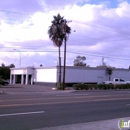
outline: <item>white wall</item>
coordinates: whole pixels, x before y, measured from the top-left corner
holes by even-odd
[[[22,70],[11,70],[11,74],[19,75],[20,74],[24,74],[26,73]]]
[[[27,68],[27,74],[34,74],[34,69],[31,68]]]
[[[105,81],[108,81],[109,79],[109,75],[107,73],[105,67],[104,69],[98,68],[94,68],[78,67],[68,67],[66,70],[66,83],[77,82],[94,82],[101,83]],[[128,69],[115,69],[112,71],[112,75],[110,76],[112,81],[113,79],[114,78],[121,78],[125,80],[129,80],[130,82],[130,70]]]
[[[54,68],[36,68],[34,72],[34,82],[51,82],[54,83],[52,82],[56,83],[57,81],[57,71],[56,67]]]
[[[34,69],[32,68],[23,68],[19,69],[15,68],[17,69],[14,68],[12,69],[11,70],[11,74],[19,75],[26,74],[33,74],[34,73]]]
[[[94,82],[101,83],[107,80],[109,80],[109,76],[106,72],[106,69],[96,68],[79,67],[75,67],[71,66],[72,67],[66,67],[66,81],[64,82],[69,83],[90,82]],[[59,75],[59,69],[58,71],[57,67],[40,67],[38,68],[34,68],[36,69],[30,68],[23,68],[19,69],[15,68],[11,69],[11,74],[19,75],[20,74],[33,74],[34,72],[34,82],[43,82],[56,83],[58,81]],[[129,80],[130,82],[130,70],[128,69],[114,69],[112,74],[111,76],[111,80],[113,80],[113,78],[123,78],[125,80]],[[63,77],[63,66],[62,68],[62,79]],[[60,80],[63,81],[63,79]]]
[[[122,69],[120,70],[113,70],[113,72],[111,76],[111,80],[113,80],[113,78],[121,78],[125,80],[129,80],[130,82],[130,70],[129,69],[125,70],[127,69]]]
[[[105,71],[101,69],[94,69],[83,67],[82,68],[80,67],[81,68],[77,67],[77,68],[75,67],[73,68],[67,68],[66,71],[66,81],[67,83],[78,82],[103,82],[105,79],[104,74],[105,76]]]

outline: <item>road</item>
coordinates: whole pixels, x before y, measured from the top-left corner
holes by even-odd
[[[102,120],[118,118],[126,117],[130,116],[130,90],[123,90],[119,91],[115,90],[108,90],[104,91],[91,91],[69,92],[61,92],[46,93],[42,92],[34,93],[24,93],[10,94],[0,95],[0,130],[25,130],[41,128],[57,126],[72,124],[83,123]]]

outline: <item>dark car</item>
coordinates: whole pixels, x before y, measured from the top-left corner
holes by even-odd
[[[2,81],[0,84],[4,85],[8,85],[9,83],[7,81],[3,80]]]

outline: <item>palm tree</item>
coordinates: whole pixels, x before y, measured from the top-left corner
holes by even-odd
[[[62,18],[60,14],[56,15],[58,16],[53,16],[54,20],[53,18],[52,24],[49,28],[48,32],[49,36],[49,38],[53,41],[54,45],[58,47],[59,57],[59,83],[61,83],[61,59],[60,48],[64,40],[66,44],[66,40],[68,39],[68,34],[70,34],[71,30],[71,28],[67,26],[67,22],[64,18],[63,16]]]
[[[107,67],[106,69],[107,73],[109,76],[109,80],[110,82],[111,73],[112,75],[113,69],[111,67]]]

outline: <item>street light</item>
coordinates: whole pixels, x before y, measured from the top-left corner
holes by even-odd
[[[19,52],[19,67],[21,67],[21,53],[18,49],[14,49],[14,50]]]

